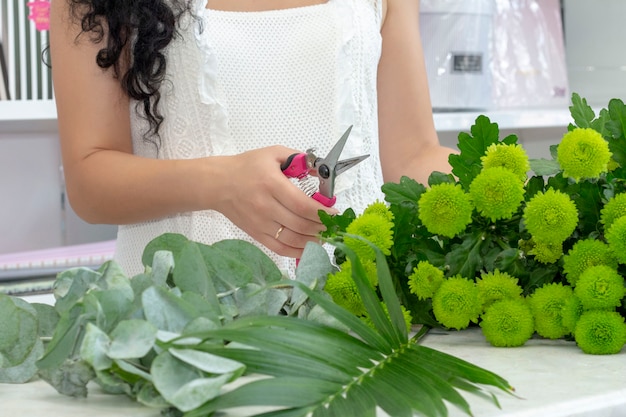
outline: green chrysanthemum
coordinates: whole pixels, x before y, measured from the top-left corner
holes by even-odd
[[[433,296],[444,280],[444,276],[443,271],[426,261],[422,261],[413,269],[413,273],[408,278],[408,283],[410,292],[416,295],[421,300],[432,298]]]
[[[470,321],[477,322],[481,310],[481,306],[478,300],[478,290],[474,282],[457,275],[457,276],[446,279],[435,293],[432,300],[433,312],[437,321],[447,328],[454,328],[460,330],[468,328]]]
[[[575,294],[572,298],[567,299],[562,309],[562,322],[563,326],[567,329],[567,334],[573,334],[577,323],[584,310],[583,306],[579,298]]]
[[[485,168],[475,177],[470,185],[469,192],[471,200],[477,210],[481,215],[494,221],[501,219],[506,219],[511,218],[518,209],[521,203],[524,199],[524,184],[514,172],[502,167],[498,167]]]
[[[610,311],[600,310],[591,310],[583,313],[577,323],[574,335],[577,343],[583,352],[590,354],[616,354],[620,352],[626,342],[626,326],[624,323],[624,318],[619,313]]]
[[[590,128],[576,128],[565,134],[557,148],[557,161],[563,171],[563,175],[578,181],[583,178],[598,178],[602,173],[606,173],[608,169],[608,165],[612,155],[609,149],[608,142],[604,139],[600,133]]]
[[[347,233],[360,236],[368,240],[378,247],[384,255],[389,255],[393,242],[393,223],[383,216],[376,213],[368,213],[361,215],[354,219],[346,229]],[[373,248],[366,242],[356,238],[346,237],[345,244],[355,252],[362,261],[369,260],[375,260],[375,253]]]
[[[606,203],[601,210],[601,215],[600,219],[604,227],[604,231],[608,230],[615,220],[621,217],[626,216],[626,193],[617,194]]]
[[[562,242],[545,242],[534,240],[533,241],[534,246],[530,249],[529,254],[534,256],[537,261],[546,264],[554,263],[558,261],[563,255],[563,246]]]
[[[614,269],[605,265],[597,265],[588,268],[581,274],[574,289],[575,293],[581,301],[583,306],[586,310],[597,309],[602,309],[611,310],[621,305],[621,301],[626,293],[624,286],[624,278]]]
[[[449,183],[442,183],[434,185],[421,195],[418,203],[419,207],[418,215],[423,224],[430,233],[437,234],[446,237],[452,237],[464,231],[466,227],[471,221],[471,217],[473,209],[469,195],[463,191],[462,186]]]
[[[578,240],[566,255],[563,256],[563,270],[566,275],[567,281],[573,286],[575,286],[581,274],[589,267],[597,265],[606,265],[614,269],[617,269],[617,262],[611,250],[608,245],[601,241],[592,239]]]
[[[375,213],[382,216],[391,222],[394,220],[394,216],[389,207],[383,202],[376,200],[375,202],[368,205],[363,212],[363,214]]]
[[[499,143],[497,144],[493,143],[487,149],[485,155],[481,157],[483,169],[494,167],[503,167],[513,172],[522,182],[526,181],[530,168],[529,159],[523,147],[517,144],[509,144]]]
[[[528,298],[535,322],[535,329],[540,336],[551,339],[559,339],[570,333],[563,323],[563,309],[569,299],[574,296],[571,286],[565,286],[560,283],[549,283],[539,288]]]
[[[520,298],[523,290],[518,284],[518,279],[509,275],[508,273],[497,270],[489,273],[482,273],[480,278],[476,280],[476,286],[478,290],[478,298],[484,311],[492,304],[497,301],[508,299],[515,299]]]
[[[404,305],[400,305],[401,309],[403,315],[407,330],[409,332],[411,331],[412,323],[412,316],[409,310],[404,307]],[[363,319],[370,327],[376,329],[369,315],[366,315]],[[389,319],[388,309],[385,303],[381,302],[381,306]]]
[[[573,233],[578,223],[578,211],[574,203],[568,195],[559,191],[550,189],[545,192],[539,192],[528,202],[524,210],[524,220],[527,229],[536,241],[547,242],[562,242]]]
[[[328,275],[324,289],[331,297],[335,303],[343,307],[357,316],[363,316],[366,312],[363,302],[359,294],[357,286],[352,277],[352,269],[350,261],[342,263],[338,272]]]
[[[605,234],[605,238],[611,251],[619,263],[626,264],[626,216],[622,216],[614,222]]]
[[[497,347],[514,347],[524,345],[532,336],[534,332],[535,326],[532,312],[526,301],[520,297],[515,299],[506,299],[498,301],[492,304],[481,317],[480,325],[484,335],[488,342]]]

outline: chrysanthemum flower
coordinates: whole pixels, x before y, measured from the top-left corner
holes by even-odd
[[[493,143],[487,149],[485,155],[481,157],[483,169],[494,167],[502,167],[511,171],[523,182],[525,182],[528,176],[528,172],[530,169],[529,159],[523,147],[518,144]]]
[[[568,329],[563,323],[563,309],[570,298],[574,296],[571,286],[565,286],[560,283],[550,283],[538,288],[528,299],[535,322],[535,329],[540,336],[551,339],[557,339],[561,338],[569,333]]]
[[[626,216],[622,216],[614,222],[605,234],[605,238],[611,251],[619,263],[626,264]]]
[[[409,310],[403,305],[400,305],[401,309],[404,319],[406,326],[407,332],[411,332],[412,322],[412,316]],[[374,324],[370,316],[366,314],[366,315],[363,319],[371,328],[375,328]],[[386,314],[389,319],[388,308],[384,302],[381,302],[381,306]]]
[[[471,218],[473,207],[470,201],[469,195],[465,193],[461,186],[450,183],[440,183],[433,186],[421,195],[418,204],[419,208],[418,215],[423,224],[430,233],[436,234],[450,238],[464,231],[467,225],[471,222]]]
[[[581,274],[589,267],[597,265],[607,265],[614,269],[617,269],[617,262],[614,255],[608,245],[601,241],[593,239],[578,240],[566,255],[563,256],[563,270],[566,275],[567,281],[573,286],[575,286]]]
[[[346,228],[347,233],[363,237],[375,245],[386,255],[390,255],[390,249],[393,244],[393,223],[383,216],[376,213],[367,213],[356,217]],[[366,242],[356,238],[346,237],[344,241],[347,246],[353,250],[362,261],[369,260],[375,260],[375,253],[373,248]]]
[[[410,292],[416,295],[421,300],[432,298],[434,294],[443,282],[444,280],[444,276],[443,271],[426,261],[421,261],[413,270],[412,274],[408,276],[408,284]]]
[[[601,215],[600,219],[604,227],[604,231],[608,230],[615,220],[623,216],[626,216],[626,193],[618,193],[606,203],[601,210]]]
[[[608,142],[604,139],[600,133],[590,128],[577,128],[565,134],[557,148],[557,161],[563,171],[564,177],[570,177],[577,181],[583,178],[598,178],[602,173],[606,173],[608,169],[608,164],[612,155],[609,149]]]
[[[357,316],[363,316],[366,312],[363,302],[359,294],[357,286],[352,277],[352,269],[350,261],[342,263],[338,272],[328,275],[324,289],[331,297],[335,303],[343,307]]]
[[[368,205],[363,212],[363,214],[375,213],[382,216],[391,222],[394,220],[394,216],[392,212],[388,206],[383,202],[376,200],[375,202]]]
[[[567,334],[573,334],[577,323],[584,310],[583,306],[579,298],[575,294],[566,300],[563,306],[562,311],[562,322],[563,326],[567,329]]]
[[[524,345],[532,336],[535,330],[535,326],[532,312],[526,301],[523,298],[519,297],[514,299],[506,299],[498,301],[489,306],[486,311],[481,317],[480,325],[484,335],[488,342],[497,347],[514,347]]]
[[[581,274],[574,289],[575,293],[581,301],[584,308],[588,310],[595,309],[603,309],[612,310],[616,307],[620,306],[622,298],[626,295],[626,289],[624,286],[624,278],[614,269],[605,265],[597,265],[588,268]]]
[[[626,342],[626,326],[624,323],[624,318],[619,313],[605,310],[591,310],[583,313],[577,323],[574,335],[577,343],[583,352],[590,354],[616,354],[620,352]]]
[[[534,256],[536,260],[544,264],[548,264],[557,262],[563,255],[563,246],[562,242],[546,242],[540,241],[533,239],[533,246],[531,250],[530,248],[529,254]]]
[[[477,210],[483,217],[491,219],[492,221],[511,218],[518,209],[521,203],[524,199],[524,184],[514,172],[499,166],[494,167],[485,168],[475,177],[470,185],[469,192],[472,202]]]
[[[520,298],[523,290],[518,284],[518,279],[505,272],[501,272],[496,269],[495,271],[487,273],[482,273],[479,279],[476,280],[476,286],[478,290],[478,298],[484,311],[494,302],[506,299],[515,299]]]
[[[524,219],[526,227],[535,240],[543,242],[562,242],[573,233],[578,223],[578,212],[574,203],[568,195],[559,191],[553,189],[549,189],[545,192],[539,192],[528,202],[524,210]]]
[[[478,290],[474,282],[457,275],[457,276],[446,279],[435,293],[432,300],[433,312],[437,321],[447,328],[454,328],[460,330],[468,328],[470,321],[477,322],[481,310],[481,306],[478,300]]]

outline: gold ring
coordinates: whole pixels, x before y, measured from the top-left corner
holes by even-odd
[[[274,237],[276,241],[277,240],[278,240],[280,235],[283,231],[285,227],[286,226],[281,225],[277,231]]]

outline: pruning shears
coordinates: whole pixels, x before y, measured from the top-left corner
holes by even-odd
[[[288,177],[298,179],[300,188],[308,195],[325,206],[332,207],[336,201],[336,196],[334,195],[335,181],[336,177],[366,159],[370,155],[363,155],[343,160],[338,160],[341,154],[352,129],[351,125],[336,143],[325,158],[318,157],[315,153],[316,149],[309,149],[303,153],[297,153],[290,155],[286,161],[281,165],[282,172]],[[320,180],[318,185],[310,181],[311,177],[316,177]]]

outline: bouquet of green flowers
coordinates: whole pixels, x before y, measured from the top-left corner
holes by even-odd
[[[374,251],[358,237],[374,242],[386,256],[408,322],[460,330],[477,323],[493,346],[519,346],[535,335],[551,339],[572,338],[584,352],[594,354],[617,354],[626,342],[625,306],[626,240],[626,105],[615,98],[597,115],[584,99],[574,93],[570,109],[573,121],[559,144],[550,147],[551,159],[530,159],[514,134],[500,139],[498,125],[479,115],[469,133],[460,133],[458,139],[459,153],[449,156],[452,174],[432,173],[426,186],[406,177],[399,182],[383,184],[386,202],[375,201],[358,217],[351,209],[336,217],[322,216],[327,227],[326,236],[343,237],[345,244],[358,254],[370,283],[376,287]],[[337,250],[336,257],[342,268],[329,277],[325,288],[337,303],[368,320],[351,277],[351,263]]]

